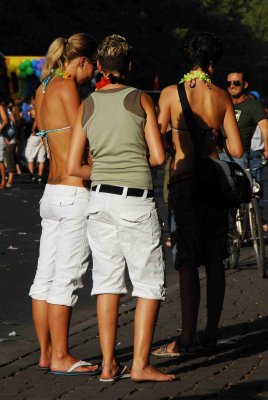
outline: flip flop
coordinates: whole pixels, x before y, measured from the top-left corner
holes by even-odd
[[[168,344],[165,344],[152,351],[151,354],[157,357],[170,358],[174,357],[191,356],[196,354],[196,351],[192,351],[190,350],[186,347],[181,347],[181,350],[177,352],[171,351],[173,352],[168,351]]]
[[[37,365],[36,368],[39,370],[48,371],[51,369],[48,367],[41,367]]]
[[[100,372],[100,370],[98,369],[94,371],[89,371],[83,372],[79,371],[75,371],[75,369],[81,366],[92,366],[92,364],[88,362],[81,360],[72,365],[72,367],[67,371],[54,371],[50,370],[50,372],[51,374],[67,376],[74,376],[89,375],[94,376],[99,374]]]
[[[110,382],[115,382],[121,379],[131,378],[130,377],[130,375],[128,367],[120,364],[118,366],[119,368],[117,374],[112,378],[105,379],[100,377],[99,380],[101,382],[109,383]]]

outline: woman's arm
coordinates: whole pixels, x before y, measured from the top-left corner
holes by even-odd
[[[158,124],[163,138],[163,142],[166,153],[167,152],[172,144],[171,125],[170,127],[171,115],[171,110],[170,103],[169,99],[170,87],[164,89],[163,90],[160,95],[158,103]],[[168,136],[166,133],[169,132]]]
[[[0,117],[2,121],[2,122],[0,126],[0,130],[1,132],[8,123],[8,119],[7,114],[3,106],[4,105],[0,105]]]
[[[153,101],[149,95],[142,93],[141,98],[141,104],[147,116],[144,130],[145,132],[145,139],[147,143],[149,151],[149,163],[151,167],[157,167],[162,165],[165,161],[165,153],[160,132],[157,121],[155,109]]]
[[[72,176],[76,176],[85,180],[90,180],[90,178],[92,167],[91,165],[85,164],[84,157],[87,143],[87,139],[86,134],[82,126],[83,103],[79,106],[79,110],[75,122],[72,134],[67,161],[67,173]]]
[[[244,152],[242,143],[239,129],[235,115],[233,105],[230,98],[226,94],[226,110],[224,118],[223,125],[226,136],[226,144],[229,151],[232,156],[237,158],[241,158]]]

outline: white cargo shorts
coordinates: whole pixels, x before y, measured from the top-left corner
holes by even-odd
[[[163,300],[165,296],[165,277],[161,230],[156,207],[153,198],[146,198],[146,194],[141,197],[136,197],[92,191],[87,212],[88,216],[88,237],[93,259],[93,286],[91,294],[95,295],[107,293],[112,294],[124,294],[128,292],[125,283],[125,267],[127,266],[133,289],[132,295],[147,299]]]
[[[38,162],[45,162],[46,157],[46,153],[44,145],[42,139],[38,136],[32,135],[28,138],[25,150],[25,156],[28,162],[34,162],[35,159]]]
[[[53,185],[47,184],[43,196],[40,201],[40,214],[42,218],[42,229],[37,269],[33,284],[30,289],[29,295],[34,299],[47,301],[48,303],[73,307],[78,300],[77,290],[83,287],[82,279],[87,269],[89,262],[90,250],[87,237],[87,218],[86,214],[90,193],[89,189],[64,185]]]

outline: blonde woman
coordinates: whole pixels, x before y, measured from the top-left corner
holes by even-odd
[[[172,374],[165,374],[150,364],[149,355],[160,301],[165,298],[164,265],[161,240],[161,232],[154,200],[150,167],[156,167],[164,164],[165,156],[152,99],[148,95],[137,89],[126,85],[125,78],[131,66],[131,48],[124,37],[114,34],[104,39],[98,48],[98,68],[103,76],[97,86],[97,91],[87,98],[81,106],[77,117],[67,165],[69,174],[87,179],[90,175],[91,167],[82,163],[87,137],[93,160],[92,175],[92,190],[88,210],[88,235],[93,257],[93,287],[91,295],[97,295],[97,309],[100,341],[103,358],[103,365],[100,382],[109,382],[128,377],[135,381],[172,381],[176,377]],[[126,291],[124,272],[126,263],[133,287],[132,295],[138,297],[134,325],[134,353],[131,371],[117,363],[115,351],[118,311],[120,298]]]
[[[93,37],[85,33],[77,33],[66,39],[61,37],[54,40],[50,45],[42,71],[41,77],[42,81],[36,92],[36,121],[39,134],[43,139],[49,159],[49,175],[43,196],[40,202],[40,214],[42,218],[42,230],[38,263],[36,274],[29,294],[32,298],[32,309],[34,323],[41,350],[38,368],[47,369],[52,373],[65,375],[96,374],[98,367],[72,357],[68,351],[68,335],[72,308],[77,302],[77,291],[83,286],[82,279],[87,269],[90,251],[86,235],[86,219],[85,212],[89,198],[89,191],[83,179],[69,176],[66,171],[66,163],[74,122],[80,103],[80,99],[77,85],[85,82],[92,77],[95,69],[96,43]]]

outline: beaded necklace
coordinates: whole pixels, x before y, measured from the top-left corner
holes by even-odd
[[[42,81],[43,87],[43,88],[42,92],[45,93],[46,89],[46,88],[48,84],[51,80],[52,78],[57,77],[61,77],[64,79],[73,79],[71,75],[66,71],[61,71],[57,69],[56,70],[52,69],[49,75]]]
[[[199,79],[203,81],[209,89],[211,88],[209,84],[210,82],[211,84],[211,79],[208,74],[204,72],[201,70],[194,70],[196,71],[191,71],[184,75],[181,79],[179,83],[181,83],[189,81],[190,83],[190,88],[194,88],[196,85],[196,80]]]

